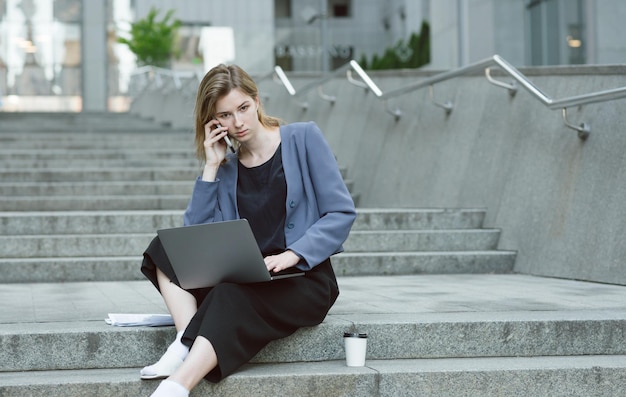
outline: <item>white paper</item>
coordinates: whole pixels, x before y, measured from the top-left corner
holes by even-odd
[[[175,324],[170,314],[142,314],[120,313],[109,313],[105,321],[109,325],[125,327],[140,326],[150,326],[154,327],[159,326],[170,326]]]

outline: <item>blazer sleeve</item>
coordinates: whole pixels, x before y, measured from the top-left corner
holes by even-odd
[[[238,212],[236,206],[236,190],[237,168],[237,160],[235,154],[229,154],[226,162],[219,167],[215,182],[202,181],[201,176],[196,179],[192,194],[183,217],[184,226],[230,220],[238,218]]]
[[[192,194],[183,216],[183,224],[186,226],[214,222],[216,217],[216,211],[218,206],[218,202],[217,198],[218,194],[218,187],[220,183],[219,179],[214,182],[201,181],[201,177],[198,177],[195,182]]]
[[[309,175],[302,175],[303,183],[310,187],[305,186],[305,195],[313,194],[315,199],[311,202],[317,205],[317,218],[297,240],[287,246],[306,261],[306,267],[310,269],[334,254],[343,251],[342,245],[347,238],[356,216],[354,203],[342,177],[335,157],[316,123],[306,123],[306,132],[302,135],[304,139],[304,151],[300,150],[298,154],[301,164],[301,170]]]

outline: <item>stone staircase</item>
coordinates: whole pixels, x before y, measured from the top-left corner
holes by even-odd
[[[271,343],[241,370],[216,386],[203,382],[190,395],[315,396],[619,396],[626,388],[626,293],[623,287],[512,274],[516,252],[497,250],[500,230],[482,228],[485,209],[361,209],[343,252],[332,259],[342,291],[337,303],[321,326],[301,330],[289,338]],[[126,115],[74,114],[1,115],[0,130],[0,299],[5,303],[0,315],[0,396],[148,396],[158,383],[138,380],[138,369],[158,358],[174,335],[173,327],[111,327],[102,321],[109,312],[166,313],[160,296],[138,271],[142,252],[158,228],[178,226],[200,165],[193,157],[192,132],[174,130]],[[341,336],[346,329],[369,333],[366,368],[345,367]]]

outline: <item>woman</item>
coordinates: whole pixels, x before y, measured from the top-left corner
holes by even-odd
[[[188,396],[189,391],[204,378],[216,383],[246,363],[270,341],[288,336],[301,327],[317,325],[323,321],[339,293],[329,256],[341,251],[356,216],[354,204],[342,178],[335,159],[319,129],[313,122],[282,125],[279,120],[264,114],[256,85],[247,73],[237,66],[219,65],[209,71],[200,83],[195,106],[196,153],[204,164],[202,175],[197,179],[184,218],[185,225],[231,220],[242,218],[248,219],[269,271],[276,272],[295,267],[305,271],[305,276],[263,283],[243,284],[223,283],[211,288],[188,290],[181,289],[158,239],[154,239],[144,254],[142,271],[160,291],[175,323],[177,337],[158,362],[141,370],[142,379],[164,379],[152,396]],[[235,141],[236,153],[228,153],[225,140],[229,137]]]

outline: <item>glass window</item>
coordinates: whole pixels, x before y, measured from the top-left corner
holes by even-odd
[[[351,0],[328,0],[328,9],[330,17],[337,18],[346,18],[351,17]]]
[[[583,6],[582,0],[533,0],[527,2],[526,6],[528,15],[529,25],[530,64],[537,65],[582,64],[586,62],[585,55],[585,38]]]
[[[0,90],[3,96],[3,111],[25,111],[29,110],[52,111],[56,110],[73,111],[80,111],[81,79],[81,0],[23,0],[21,1],[0,1]]]
[[[585,45],[585,25],[583,19],[583,4],[582,0],[576,0],[574,6],[564,7],[566,54],[565,55],[568,64],[583,64],[587,62],[585,55],[586,50]]]
[[[275,6],[274,8],[275,12],[275,18],[291,18],[291,0],[275,0],[274,2]]]

